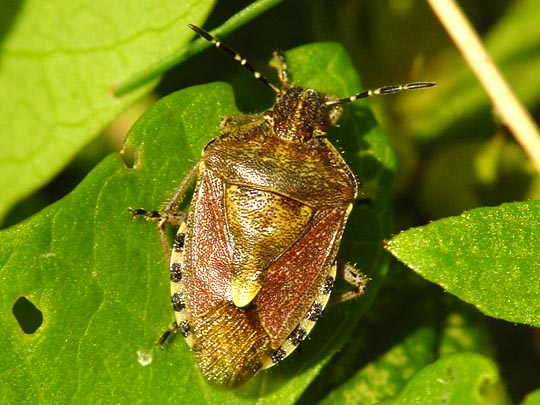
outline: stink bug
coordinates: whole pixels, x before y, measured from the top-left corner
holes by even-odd
[[[355,288],[334,300],[341,301],[363,294],[368,278],[348,265],[336,262],[336,257],[345,225],[358,191],[357,181],[340,154],[325,137],[326,133],[338,120],[342,112],[342,104],[375,95],[434,86],[426,82],[368,90],[344,99],[337,99],[291,84],[284,55],[276,51],[281,87],[275,86],[229,46],[217,41],[206,31],[191,25],[191,29],[233,57],[276,94],[277,100],[273,109],[262,114],[225,117],[221,125],[221,133],[205,146],[201,156],[162,211],[132,210],[133,215],[141,215],[158,221],[162,243],[168,248],[166,225],[178,226],[170,258],[171,292],[176,321],[160,340],[161,344],[173,332],[180,331],[195,354],[202,375],[210,382],[221,387],[232,388],[244,383],[262,369],[270,367],[290,354],[310,332],[328,302],[336,274],[340,273]],[[197,181],[188,214],[180,211],[180,204],[195,177]]]

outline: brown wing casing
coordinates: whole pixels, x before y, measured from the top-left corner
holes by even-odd
[[[347,218],[343,214],[346,208],[341,209],[323,210],[317,212],[307,228],[307,232],[278,259],[268,270],[265,283],[255,301],[262,324],[272,341],[272,346],[278,347],[288,336],[305,314],[315,299],[326,279],[328,270],[335,260],[344,226]]]
[[[189,308],[190,318],[197,319],[202,316],[210,309],[224,300],[231,278],[231,272],[232,254],[228,240],[223,204],[224,200],[224,185],[221,179],[213,175],[211,171],[206,171],[202,163],[199,172],[199,180],[193,197],[192,206],[188,220],[188,229],[186,234],[183,278],[186,304]]]
[[[272,351],[270,340],[261,325],[256,312],[252,309],[243,309],[235,307],[230,301],[229,290],[233,265],[232,251],[227,235],[227,229],[223,206],[225,185],[221,179],[211,172],[202,168],[192,204],[192,209],[188,222],[183,278],[185,301],[193,342],[192,347],[202,374],[211,382],[221,386],[233,387],[241,384],[254,375],[262,366],[263,359]]]
[[[355,184],[344,184],[342,193],[334,199],[334,207],[329,207],[326,199],[324,208],[310,208],[313,214],[302,233],[280,252],[265,270],[264,283],[252,303],[243,308],[236,307],[231,301],[230,287],[235,264],[235,249],[227,219],[227,188],[236,185],[235,179],[224,179],[212,168],[212,159],[207,160],[208,156],[215,157],[210,150],[200,165],[199,178],[192,202],[186,237],[183,276],[185,299],[194,350],[202,374],[210,381],[218,385],[231,387],[240,385],[260,370],[264,362],[286,339],[311,306],[326,279],[327,273],[335,259],[346,220],[355,191]],[[338,152],[331,147],[324,154],[334,151],[332,166],[336,166],[336,160],[345,168],[340,175],[343,179],[353,178]],[[295,194],[289,183],[286,188],[288,194]],[[252,186],[255,190],[261,186],[242,183],[242,187]],[[273,158],[265,156],[266,164]],[[336,184],[336,177],[331,180]],[[301,204],[298,197],[296,204]]]

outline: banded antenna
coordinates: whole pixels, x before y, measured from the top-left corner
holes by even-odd
[[[433,82],[414,82],[403,85],[390,85],[381,87],[374,90],[369,89],[358,93],[352,96],[336,100],[329,100],[324,102],[322,107],[329,107],[356,101],[356,100],[367,98],[378,95],[385,95],[392,94],[404,91],[423,89],[433,87],[437,84]],[[227,44],[219,41],[208,32],[192,24],[187,24],[190,28],[203,38],[213,44],[218,48],[222,50],[252,73],[254,77],[275,92],[278,96],[282,95],[280,89],[273,84],[264,76],[259,72],[255,68],[247,59],[243,58],[240,54]],[[287,68],[285,58],[282,52],[276,51],[275,55],[281,63],[281,67],[280,78],[286,88],[289,87]]]

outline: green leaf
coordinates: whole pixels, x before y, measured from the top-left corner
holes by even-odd
[[[185,45],[193,35],[186,24],[203,22],[215,1],[146,1],[144,5],[127,1],[84,0],[73,3],[58,0],[46,1],[32,0],[24,2],[17,10],[16,2],[6,2],[13,8],[3,10],[3,15],[11,17],[11,26],[4,39],[1,50],[0,79],[0,97],[2,108],[0,119],[0,188],[5,191],[0,195],[0,219],[11,205],[48,181],[69,162],[78,151],[94,137],[117,115],[137,98],[148,92],[153,85],[148,85],[125,97],[115,98],[111,92],[113,86]]]
[[[198,158],[205,143],[218,134],[220,117],[237,114],[230,87],[223,84],[212,84],[187,89],[162,99],[144,115],[131,131],[127,143],[137,159],[133,169],[125,167],[120,156],[110,155],[68,196],[21,224],[1,232],[0,258],[2,291],[0,297],[1,311],[8,315],[0,319],[3,332],[0,338],[4,353],[0,358],[0,368],[3,372],[0,388],[0,397],[22,402],[31,400],[39,402],[125,402],[232,403],[293,403],[331,356],[352,332],[356,321],[369,305],[386,270],[386,256],[380,247],[380,240],[388,234],[390,220],[388,206],[389,171],[393,170],[394,160],[379,131],[373,128],[374,122],[365,103],[357,103],[346,110],[341,126],[330,132],[329,137],[346,150],[346,157],[355,171],[365,162],[367,179],[384,179],[372,207],[359,207],[351,217],[347,241],[343,244],[342,257],[357,263],[373,278],[365,298],[328,310],[306,343],[303,356],[293,356],[234,392],[218,391],[208,386],[197,371],[193,356],[181,338],[173,338],[162,351],[153,344],[173,318],[169,295],[169,276],[155,225],[139,219],[132,220],[127,208],[160,208]],[[320,44],[302,47],[288,53],[293,80],[312,86],[325,82],[325,91],[341,96],[359,91],[359,84],[350,61],[341,47],[334,44]],[[21,297],[25,297],[43,313],[43,325],[33,334],[24,334],[12,313],[12,306]],[[371,230],[356,231],[364,227],[375,227]]]
[[[462,353],[443,357],[420,371],[411,379],[401,393],[392,403],[397,404],[439,404],[443,403],[484,404],[504,404],[508,402],[500,381],[497,369],[493,362],[477,354],[469,353]]]
[[[396,270],[392,268],[376,300],[353,334],[355,338],[348,342],[342,350],[332,359],[329,370],[325,369],[302,399],[301,404],[319,403],[323,404],[352,403],[368,404],[382,402],[393,398],[401,389],[407,380],[423,367],[433,361],[436,352],[438,315],[438,310],[433,304],[433,297],[426,288],[429,284],[405,269]]]
[[[494,344],[489,326],[488,319],[484,316],[472,306],[463,302],[452,296],[448,295],[444,295],[441,302],[432,303],[437,306],[439,311],[444,307],[445,318],[443,323],[437,326],[442,327],[439,333],[439,338],[437,351],[438,356],[443,356],[455,353],[464,352],[474,352],[495,359],[495,351]]]
[[[331,360],[330,367],[326,367],[309,390],[303,396],[299,404],[378,403],[391,400],[398,395],[409,379],[439,356],[464,351],[472,351],[493,357],[493,345],[490,340],[484,317],[472,307],[449,295],[441,296],[432,285],[396,262],[386,279],[374,303],[353,334],[356,339],[351,339],[339,353]]]
[[[522,405],[539,405],[540,403],[540,389],[536,389],[538,390],[534,391],[528,395],[527,396],[522,403]]]
[[[540,322],[540,264],[538,260],[540,256],[540,201],[532,200],[525,202],[504,204],[494,208],[481,208],[469,211],[458,217],[453,217],[437,221],[425,226],[408,230],[394,237],[388,244],[387,249],[403,262],[425,278],[440,285],[449,292],[474,305],[483,312],[491,316],[515,322],[538,326]]]
[[[371,362],[336,390],[326,397],[320,404],[355,403],[375,403],[392,398],[400,387],[406,381],[422,366],[428,363],[432,358],[433,354],[431,349],[435,339],[434,331],[429,325],[415,330],[405,337],[403,341],[395,345],[381,357]]]

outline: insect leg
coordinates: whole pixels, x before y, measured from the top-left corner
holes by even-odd
[[[331,305],[344,302],[364,294],[367,285],[370,280],[367,276],[349,264],[348,263],[338,262],[337,271],[338,276],[344,279],[348,283],[354,287],[354,289],[350,291],[345,292],[338,296],[332,297],[330,303]]]
[[[176,321],[175,320],[169,327],[161,336],[156,343],[157,345],[162,346],[163,346],[170,336],[173,335],[180,329]]]
[[[150,220],[156,220],[165,257],[168,263],[170,260],[170,242],[166,227],[167,225],[179,227],[184,223],[188,215],[178,209],[192,181],[196,176],[199,166],[199,162],[197,162],[190,170],[188,174],[181,183],[173,196],[167,203],[164,208],[158,211],[142,209],[142,208],[129,210],[133,217],[138,216],[142,216]]]
[[[160,235],[160,239],[166,260],[170,260],[170,245],[169,237],[166,230],[166,225],[179,226],[184,223],[187,216],[184,212],[173,212],[164,210],[160,211],[150,210],[140,208],[138,209],[129,209],[133,217],[138,216],[142,216],[148,219],[157,221],[158,228]]]
[[[168,202],[162,211],[165,212],[179,212],[179,207],[191,183],[196,176],[199,168],[200,161],[197,161],[195,165],[192,167],[175,192],[172,198]]]

